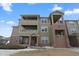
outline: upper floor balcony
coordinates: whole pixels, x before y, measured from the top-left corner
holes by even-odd
[[[56,23],[52,25],[54,28],[55,29],[65,29],[65,27],[66,27],[64,23]]]
[[[33,34],[36,35],[38,35],[38,30],[22,30],[20,33],[21,36],[29,36]]]
[[[37,25],[38,23],[38,21],[36,20],[23,20],[19,23],[22,25]]]
[[[23,15],[21,20],[20,23],[22,25],[37,25],[38,23],[38,16],[36,15]]]

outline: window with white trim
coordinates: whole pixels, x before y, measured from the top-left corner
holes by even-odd
[[[48,27],[46,26],[42,26],[41,28],[41,32],[48,32]]]
[[[69,28],[68,31],[69,29],[69,33],[74,34],[72,33],[76,33],[77,29],[78,28]]]
[[[41,18],[40,21],[41,19],[41,23],[48,23],[48,18]]]
[[[49,38],[45,36],[43,37],[41,37],[41,43],[45,44],[49,44]]]

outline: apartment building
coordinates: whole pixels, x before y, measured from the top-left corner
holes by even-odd
[[[42,17],[39,15],[21,15],[21,20],[20,18],[18,26],[13,26],[13,29],[10,42],[12,44],[19,44],[24,45],[30,47],[34,46],[37,47],[49,46],[57,48],[63,48],[70,47],[70,44],[68,34],[67,27],[65,22],[63,18],[64,15],[65,14],[59,11],[55,11],[51,13],[50,13],[48,17]]]
[[[5,45],[9,44],[10,40],[10,38],[8,37],[0,36],[0,45]]]
[[[68,33],[69,38],[70,46],[75,47],[79,47],[79,20],[65,20],[66,25]]]

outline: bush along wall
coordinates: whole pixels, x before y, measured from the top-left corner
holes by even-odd
[[[0,45],[0,49],[22,49],[26,48],[26,46],[16,45]]]

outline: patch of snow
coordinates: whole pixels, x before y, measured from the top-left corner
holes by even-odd
[[[50,49],[55,47],[46,46],[42,48],[45,48]]]
[[[79,48],[71,48],[69,49],[75,52],[79,52]]]
[[[14,50],[10,49],[12,50],[8,49],[9,50],[4,49],[0,49],[0,56],[10,56],[12,54],[16,53],[20,51],[30,51],[37,50],[37,49],[25,48],[27,49],[22,49]]]

